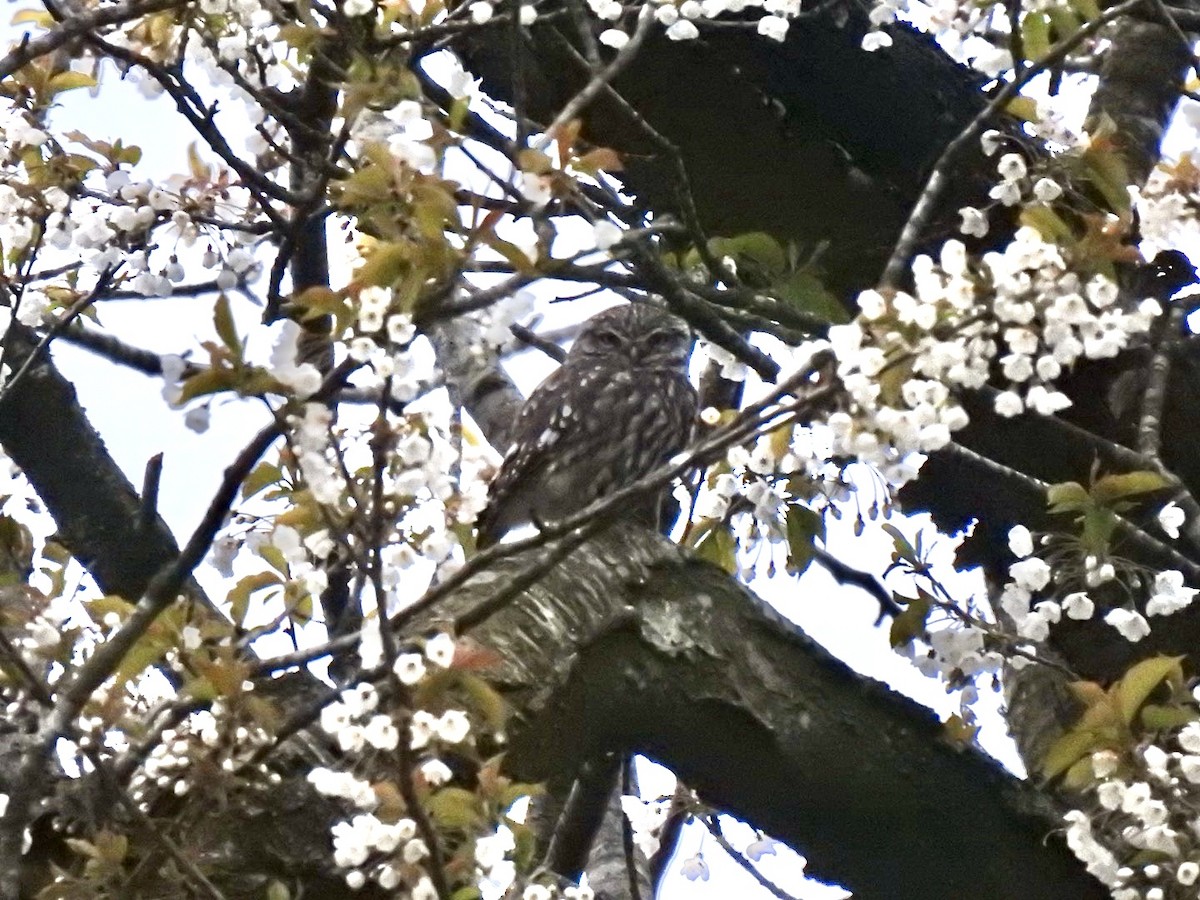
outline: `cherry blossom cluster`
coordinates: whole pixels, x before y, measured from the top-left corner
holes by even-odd
[[[1160,250],[1189,246],[1200,218],[1200,170],[1193,163],[1189,155],[1176,164],[1162,164],[1153,171],[1138,193],[1136,202],[1144,252],[1149,259]]]
[[[147,811],[157,796],[166,791],[182,797],[195,788],[206,786],[218,771],[243,786],[256,784],[263,786],[278,784],[282,778],[262,763],[254,760],[256,754],[273,743],[273,737],[260,727],[250,722],[243,723],[223,700],[217,699],[209,709],[193,712],[179,725],[164,730],[130,781],[130,797]]]
[[[981,263],[971,261],[961,241],[946,241],[938,261],[924,255],[913,260],[914,292],[868,290],[859,296],[860,320],[830,329],[830,340],[849,399],[849,408],[828,418],[836,440],[835,452],[861,459],[883,469],[913,453],[926,453],[947,446],[953,433],[967,424],[967,415],[955,398],[955,391],[982,388],[995,373],[1008,383],[995,397],[995,410],[1004,417],[1028,411],[1050,416],[1071,404],[1054,381],[1081,359],[1111,358],[1148,330],[1162,310],[1156,300],[1143,300],[1131,310],[1118,303],[1118,286],[1102,274],[1083,276],[1072,270],[1068,252],[1029,227],[1022,227],[1003,250],[986,253]]]
[[[0,333],[12,317],[29,328],[42,325],[56,305],[63,307],[93,288],[105,274],[117,288],[148,296],[169,296],[185,276],[184,263],[215,271],[216,286],[228,288],[245,281],[255,266],[251,237],[197,222],[198,218],[236,222],[250,218],[248,193],[242,188],[201,184],[179,175],[155,183],[136,180],[128,168],[104,159],[102,148],[72,146],[69,141],[32,126],[30,117],[6,101],[0,105],[0,132],[12,154],[0,164],[0,236],[10,260],[19,259],[19,251],[37,252],[39,269],[54,271],[60,262],[68,264],[46,280],[28,279],[12,308],[0,312]],[[83,192],[64,179],[62,186],[31,181],[30,158],[19,152],[35,150],[37,157],[64,152],[64,147],[98,164],[82,177]],[[42,239],[35,245],[30,242],[39,231]]]
[[[413,400],[427,387],[434,367],[433,355],[425,341],[414,346],[416,330],[409,313],[392,312],[396,304],[390,290],[377,287],[367,287],[358,292],[356,321],[353,328],[345,336],[349,358],[368,364],[378,386],[386,386],[392,398],[403,403]]]
[[[323,795],[341,800],[358,811],[332,826],[333,860],[351,887],[356,889],[371,881],[388,890],[403,888],[407,896],[432,898],[438,896],[428,869],[432,859],[428,830],[422,828],[419,816],[412,809],[397,811],[393,792],[379,789],[377,781],[348,771],[317,767],[307,775],[308,781]],[[432,791],[446,785],[454,775],[441,756],[463,746],[476,732],[468,712],[450,705],[439,713],[420,708],[394,715],[386,710],[382,694],[371,684],[363,682],[343,692],[320,713],[320,728],[336,739],[351,767],[375,754],[401,750],[412,755],[411,776]],[[473,836],[470,848],[476,868],[475,877],[488,896],[500,896],[515,883],[518,875],[513,858],[517,841],[511,828],[502,820],[493,828]],[[397,682],[407,688],[418,688],[435,672],[447,670],[455,660],[455,640],[444,632],[399,653],[390,668]],[[532,900],[549,900],[556,897],[590,900],[591,892],[585,887],[561,891],[531,883],[521,895]]]
[[[862,44],[865,50],[874,51],[891,45],[890,35],[877,29],[899,20],[906,22],[921,30],[937,35],[938,43],[952,57],[992,79],[1013,68],[1013,56],[1006,37],[1011,31],[1007,9],[1001,3],[973,3],[960,0],[878,0],[868,15],[873,28],[864,38]],[[1040,15],[1059,5],[1053,0],[1034,0],[1021,5],[1024,15]]]
[[[1046,641],[1051,627],[1062,619],[1087,620],[1096,616],[1097,605],[1087,591],[1120,579],[1132,587],[1140,585],[1144,579],[1123,571],[1123,564],[1086,555],[1080,565],[1052,567],[1046,559],[1035,553],[1034,537],[1025,526],[1017,525],[1009,533],[1009,547],[1018,560],[1009,567],[1009,579],[1000,596],[1000,606],[1011,620],[1021,638],[1036,643]],[[1170,615],[1187,608],[1199,591],[1184,585],[1184,575],[1175,569],[1155,573],[1144,591],[1143,613],[1135,604],[1113,607],[1104,613],[1103,620],[1131,642],[1140,641],[1150,633],[1149,617]],[[1159,517],[1174,523],[1177,519],[1169,505]],[[1044,536],[1041,546],[1050,547],[1054,541]],[[1051,588],[1052,582],[1058,582],[1058,588]]]
[[[1086,791],[1087,809],[1075,809],[1065,815],[1067,843],[1092,874],[1112,889],[1114,900],[1187,900],[1195,897],[1200,879],[1200,816],[1195,815],[1200,799],[1200,722],[1185,725],[1168,744],[1143,742],[1124,759],[1110,749],[1093,753],[1090,763],[1098,781]]]
[[[432,880],[423,867],[431,854],[426,840],[418,835],[417,823],[412,818],[389,816],[384,820],[375,814],[381,800],[370,781],[347,771],[316,767],[306,777],[319,793],[345,801],[363,811],[332,825],[333,859],[352,888],[362,887],[369,879],[389,890],[406,884],[413,897],[437,897]],[[372,684],[364,682],[344,691],[322,710],[319,723],[322,730],[336,739],[340,748],[352,759],[369,751],[395,751],[402,739],[415,751],[436,745],[454,746],[468,737],[471,722],[462,710],[448,709],[438,717],[420,709],[413,713],[405,736],[395,717],[381,709],[380,694]],[[453,640],[443,633],[429,640],[422,653],[404,653],[393,667],[402,684],[415,685],[426,675],[426,663],[445,669],[453,659]],[[444,762],[431,754],[416,768],[426,783],[434,786],[446,783],[452,774]]]

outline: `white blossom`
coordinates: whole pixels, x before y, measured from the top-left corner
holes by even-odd
[[[455,650],[455,641],[447,632],[441,632],[428,640],[425,647],[426,658],[435,665],[441,668],[449,668],[453,661]]]
[[[1123,637],[1132,642],[1138,642],[1150,633],[1150,625],[1140,613],[1121,607],[1108,611],[1103,620],[1118,631]]]
[[[1181,528],[1185,523],[1186,519],[1183,510],[1174,502],[1170,502],[1161,509],[1157,515],[1157,520],[1160,526],[1167,535],[1173,539],[1179,538]]]
[[[759,19],[757,26],[757,33],[775,41],[782,42],[786,37],[790,24],[786,18],[774,15],[766,15]]]
[[[1022,525],[1016,525],[1010,529],[1008,537],[1008,544],[1011,552],[1020,559],[1032,555],[1034,549],[1032,536],[1028,528]]]

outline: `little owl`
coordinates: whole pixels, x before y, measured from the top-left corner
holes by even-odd
[[[588,320],[561,367],[547,378],[525,402],[514,429],[514,441],[492,483],[487,506],[478,519],[478,547],[488,547],[518,524],[556,522],[641,478],[683,450],[692,436],[698,401],[686,374],[692,339],[687,324],[665,310],[648,303],[634,303],[606,310]],[[632,504],[625,516],[654,525],[661,497],[655,496]]]

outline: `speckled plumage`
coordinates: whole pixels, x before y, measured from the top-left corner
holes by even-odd
[[[488,546],[513,527],[531,521],[554,522],[642,477],[681,451],[692,437],[698,396],[686,376],[692,338],[686,324],[660,307],[642,303],[616,307],[591,317],[560,368],[550,375],[526,401],[518,418],[514,442],[491,486],[488,506],[478,519],[479,547]],[[659,498],[631,507],[630,515],[651,520]]]

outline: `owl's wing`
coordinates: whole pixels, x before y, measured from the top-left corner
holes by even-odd
[[[521,504],[524,508],[518,508],[514,501],[524,489],[540,481],[540,477],[553,458],[554,447],[579,419],[569,406],[567,416],[563,414],[564,391],[569,391],[576,376],[564,366],[556,370],[541,383],[526,401],[518,416],[513,441],[490,488],[488,504],[477,519],[477,546],[482,549],[496,542],[505,532],[528,514],[529,503]]]
[[[682,373],[632,372],[623,366],[615,369],[609,361],[599,360],[587,365],[567,364],[550,376],[529,398],[518,419],[515,442],[492,486],[488,506],[478,520],[478,546],[487,547],[514,526],[535,518],[555,520],[572,513],[646,474],[685,446],[691,434],[696,405],[695,391]],[[652,498],[645,503],[652,508],[658,504]]]

